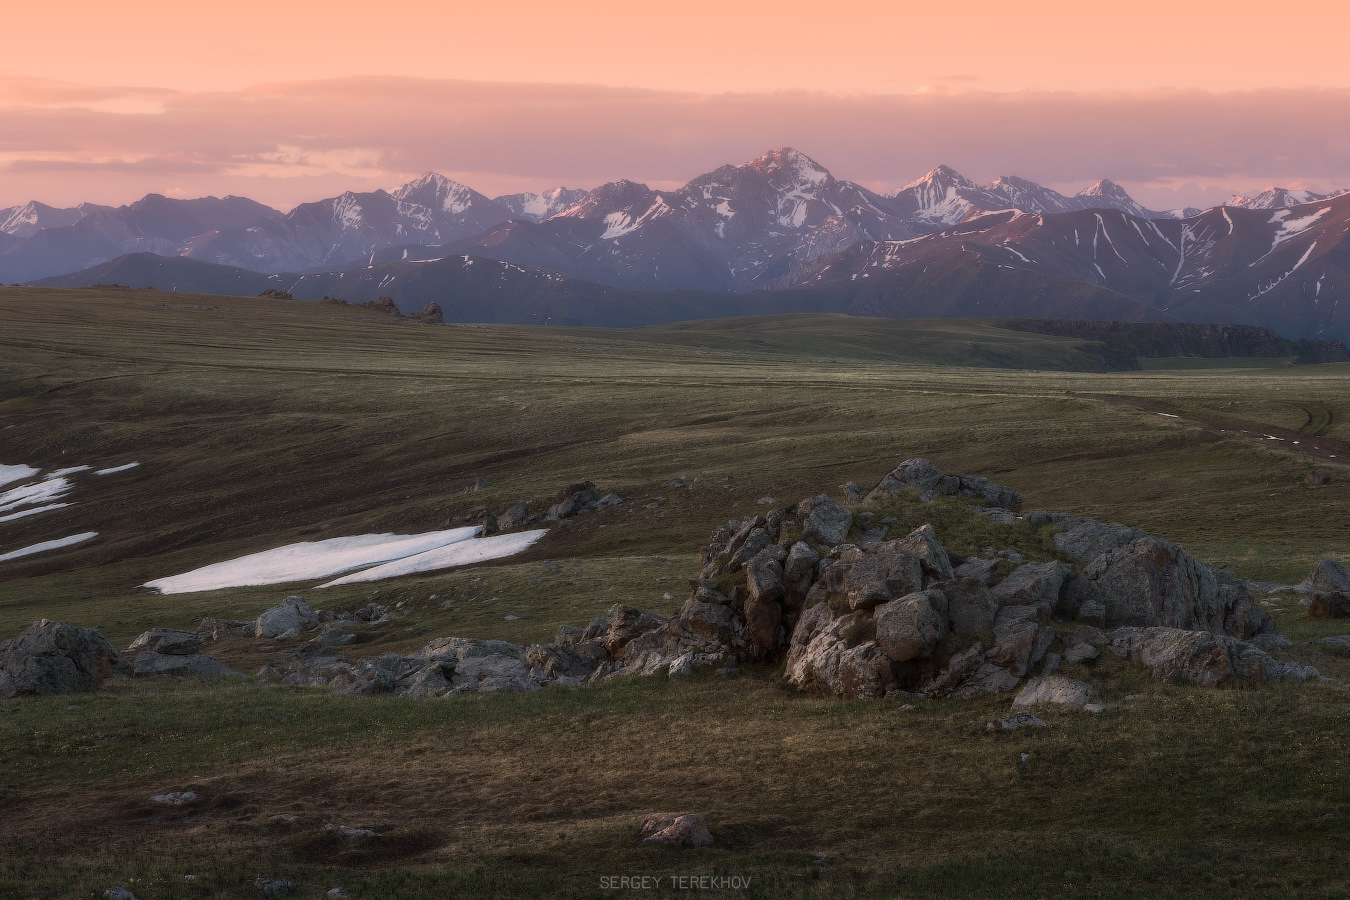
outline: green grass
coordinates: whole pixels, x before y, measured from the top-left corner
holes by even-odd
[[[681,606],[699,549],[718,523],[856,482],[868,488],[905,457],[927,455],[951,473],[987,475],[1024,493],[1027,509],[1061,510],[1145,528],[1245,577],[1295,583],[1324,555],[1350,558],[1350,467],[1227,427],[1286,430],[1332,446],[1349,439],[1350,366],[1179,368],[1099,375],[992,367],[1072,359],[1075,343],[965,323],[902,323],[834,317],[667,326],[633,331],[391,324],[349,307],[138,292],[48,291],[0,288],[0,462],[51,466],[142,464],[124,475],[78,478],[72,507],[0,525],[0,551],[83,530],[100,532],[88,546],[0,565],[0,639],[44,616],[100,629],[120,646],[152,625],[190,627],[203,615],[248,619],[295,591],[325,609],[402,602],[400,619],[365,631],[354,653],[407,652],[442,634],[539,642],[622,601],[668,615]],[[592,690],[429,701],[342,697],[249,679],[219,683],[115,681],[98,694],[0,702],[0,896],[87,896],[124,882],[141,897],[249,897],[260,873],[304,881],[307,897],[344,882],[359,896],[601,896],[601,874],[753,875],[749,897],[1073,896],[1132,897],[1335,896],[1350,877],[1342,850],[1350,817],[1340,763],[1350,746],[1350,662],[1302,644],[1350,628],[1307,619],[1293,595],[1266,606],[1297,645],[1279,652],[1336,676],[1332,683],[1207,692],[1151,684],[1142,668],[1113,659],[1064,671],[1093,681],[1112,708],[1101,718],[1050,712],[1044,731],[985,732],[1008,703],[834,703],[789,692],[764,668],[735,680],[631,681]],[[483,503],[498,513],[519,499],[542,511],[560,486],[588,478],[626,501],[556,529],[525,555],[463,570],[319,591],[308,583],[159,597],[137,589],[145,581],[289,542],[365,532],[431,530]],[[951,547],[1014,546],[1030,559],[1055,558],[1044,529],[994,525],[953,500],[922,506],[902,496],[871,509],[905,530],[929,521]],[[705,811],[719,842],[711,851],[664,853],[632,845],[642,815],[667,809]],[[377,828],[385,839],[342,846],[318,830],[327,820]],[[200,788],[202,805],[170,813],[147,803],[153,792]],[[239,670],[253,671],[273,653],[241,641],[220,651]],[[1303,485],[1312,470],[1332,473],[1331,486]]]

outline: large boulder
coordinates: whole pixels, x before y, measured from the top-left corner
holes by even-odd
[[[317,614],[300,596],[291,596],[284,599],[281,604],[262,613],[256,621],[254,633],[256,637],[273,639],[295,637],[316,627],[320,622]]]
[[[748,597],[745,606],[745,617],[753,649],[758,657],[765,657],[779,647],[782,624],[782,608],[779,601],[784,596],[783,569],[774,552],[775,547],[761,552],[746,565]]]
[[[804,539],[817,544],[833,546],[845,540],[852,522],[852,511],[838,505],[826,495],[822,494],[802,501],[799,505],[798,512],[802,526],[802,535]]]
[[[628,645],[634,639],[666,624],[666,619],[623,604],[615,604],[608,612],[606,618],[606,632],[598,641],[614,659],[623,659]]]
[[[1323,593],[1331,593],[1335,592],[1350,593],[1350,572],[1337,560],[1333,558],[1325,558],[1318,563],[1303,584],[1315,591]]]
[[[947,634],[946,600],[941,591],[932,589],[893,600],[879,606],[875,610],[876,641],[884,653],[893,661],[900,662],[929,657],[937,644]],[[935,605],[940,605],[944,612],[939,612]]]
[[[101,685],[119,659],[116,649],[95,630],[78,628],[43,618],[14,639],[0,644],[0,697],[13,697],[19,695],[41,695],[93,690]]]
[[[1275,659],[1251,644],[1227,635],[1165,627],[1134,628],[1124,627],[1114,631],[1109,648],[1116,655],[1139,662],[1152,669],[1155,680],[1191,683],[1204,686],[1223,686],[1239,681],[1275,682],[1285,680],[1298,682],[1320,677],[1313,667]]]
[[[1219,579],[1213,570],[1168,541],[1147,536],[1095,559],[1070,586],[1066,594],[1071,604],[1077,604],[1077,618],[1103,628],[1159,626],[1224,634],[1232,627],[1239,639],[1274,630],[1273,619],[1261,612],[1241,582],[1231,576]]]

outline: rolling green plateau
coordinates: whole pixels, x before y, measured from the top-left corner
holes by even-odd
[[[416,324],[353,305],[122,290],[0,287],[0,464],[135,469],[76,479],[66,507],[0,523],[0,552],[91,530],[95,540],[0,563],[0,642],[44,618],[99,630],[120,649],[152,626],[194,629],[203,616],[248,620],[293,593],[326,610],[401,603],[402,617],[363,632],[350,657],[409,652],[442,635],[541,643],[621,602],[667,616],[681,608],[713,528],[855,482],[867,490],[905,458],[925,456],[948,472],[987,476],[1024,494],[1025,505],[1140,527],[1246,579],[1296,584],[1324,557],[1350,557],[1350,364],[1292,365],[1277,359],[1146,359],[1143,372],[1091,372],[1101,348],[1085,340],[1009,330],[985,320],[886,320],[836,316],[756,317],[622,329]],[[95,693],[0,700],[0,897],[90,897],[121,884],[141,898],[256,898],[255,877],[289,878],[307,898],[344,884],[356,898],[481,897],[1340,897],[1349,881],[1350,663],[1307,642],[1350,631],[1346,620],[1312,620],[1288,591],[1262,605],[1295,644],[1272,654],[1314,666],[1331,681],[1215,690],[1155,683],[1145,667],[1110,656],[1060,669],[1097,687],[1107,712],[1047,711],[1045,729],[985,730],[1011,700],[839,701],[794,692],[770,665],[744,665],[736,678],[624,679],[585,688],[427,699],[346,696],[257,677],[218,680],[113,678]],[[540,515],[563,486],[589,480],[625,502],[565,521],[521,555],[444,572],[316,590],[317,581],[159,596],[141,584],[291,542],[358,534],[439,530],[481,505],[498,514],[520,500]],[[667,810],[705,813],[717,845],[680,851],[635,844],[642,817]],[[221,641],[205,651],[245,673],[304,638]],[[672,875],[741,876],[743,890],[669,890]],[[664,876],[653,891],[608,890],[602,877]],[[376,830],[381,836],[352,844],[320,827],[331,822]],[[203,799],[188,807],[155,806],[151,795],[192,789]]]

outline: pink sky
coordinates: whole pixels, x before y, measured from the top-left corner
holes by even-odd
[[[1350,185],[1350,65],[1306,35],[1343,33],[1350,20],[1343,4],[1313,0],[1297,7],[1297,34],[1276,26],[1269,11],[1232,3],[965,3],[958,10],[942,4],[686,2],[678,9],[617,2],[462,4],[419,0],[360,14],[310,0],[237,0],[225,9],[143,0],[118,5],[82,0],[57,6],[29,4],[6,12],[6,51],[0,66],[0,207],[27,201],[125,203],[151,191],[177,196],[241,193],[282,208],[341,192],[392,186],[429,169],[439,171],[488,194],[557,186],[587,187],[624,177],[668,188],[724,163],[745,161],[774,146],[795,145],[841,177],[889,190],[945,163],[981,182],[1012,173],[1072,192],[1103,176],[1118,181],[1153,208],[1209,204],[1274,183],[1322,190]]]

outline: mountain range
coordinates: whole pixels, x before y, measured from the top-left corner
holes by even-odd
[[[528,321],[633,320],[614,311],[626,303],[644,319],[706,309],[731,315],[773,304],[887,315],[1054,315],[1141,320],[1229,321],[1267,326],[1288,337],[1350,336],[1338,316],[1338,294],[1345,289],[1342,240],[1350,194],[1327,195],[1277,188],[1209,210],[1149,211],[1108,180],[1070,197],[1022,178],[1004,176],[983,187],[942,165],[895,192],[881,194],[841,179],[792,148],[780,148],[743,164],[723,166],[669,192],[622,180],[587,191],[563,189],[490,198],[432,172],[391,191],[355,192],[300,206],[285,214],[243,198],[173,200],[155,195],[118,209],[88,205],[62,210],[33,203],[0,212],[0,280],[72,285],[115,282],[237,293],[247,284],[289,291],[298,297],[340,296],[361,301],[388,294],[406,309],[434,300],[452,307],[475,289],[511,311],[506,319],[487,314],[482,301],[463,307],[469,318]],[[701,292],[693,306],[677,294]]]

